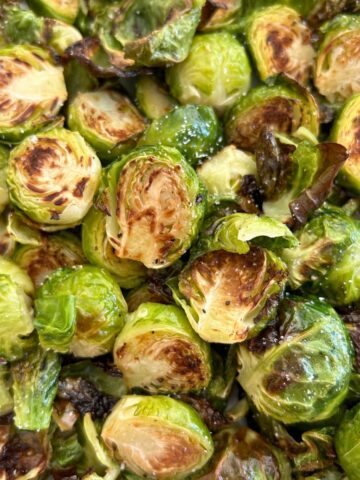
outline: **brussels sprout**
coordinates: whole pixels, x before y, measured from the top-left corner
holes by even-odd
[[[12,396],[10,392],[10,381],[9,370],[6,364],[0,364],[0,417],[7,414],[11,412],[13,408],[13,400]],[[0,450],[1,452],[1,447]]]
[[[323,25],[322,30],[325,36],[318,53],[314,76],[314,81],[315,85],[321,94],[325,96],[330,102],[342,101],[348,98],[352,95],[360,92],[360,79],[359,56],[358,46],[360,35],[360,20],[358,16],[342,15]]]
[[[72,24],[75,20],[77,16],[79,9],[80,4],[80,0],[28,0],[29,5],[38,13],[47,16]]]
[[[178,105],[176,100],[168,93],[164,87],[155,76],[141,76],[136,84],[136,99],[139,106],[143,113],[151,120],[157,119],[168,113]]]
[[[201,22],[198,30],[206,32],[219,30],[219,29],[233,32],[237,32],[239,29],[242,16],[242,8],[243,0],[207,0],[207,1],[203,9]]]
[[[242,387],[251,399],[258,411],[286,424],[321,421],[331,417],[335,413],[347,394],[352,367],[352,349],[346,329],[340,318],[331,306],[320,300],[295,297],[289,297],[282,302],[276,322],[255,338],[246,344],[240,344],[238,352],[239,375],[238,379]]]
[[[42,430],[48,428],[50,424],[52,411],[52,407],[56,392],[57,386],[57,381],[60,370],[60,360],[57,354],[50,351],[46,352],[40,349],[38,349],[31,353],[24,359],[17,362],[12,365],[11,370],[13,382],[14,406],[15,416],[14,421],[17,428],[28,430]]]
[[[135,107],[128,98],[111,89],[88,92],[82,92],[78,93],[71,103],[68,109],[68,124],[70,129],[79,132],[85,139],[96,151],[101,159],[106,160],[113,160],[123,153],[135,146],[137,139],[145,128],[144,121]]]
[[[18,246],[13,256],[13,260],[22,268],[27,271],[35,286],[38,287],[42,284],[49,274],[59,268],[63,267],[79,265],[86,263],[86,260],[82,251],[80,243],[76,236],[68,232],[61,232],[61,233],[47,236],[43,235],[39,245],[24,245]]]
[[[360,153],[358,149],[359,136],[360,132],[360,94],[359,94],[352,97],[347,101],[334,125],[331,136],[334,141],[346,147],[349,154],[348,158],[338,177],[338,180],[340,184],[348,188],[356,193],[360,193],[360,168],[359,164],[360,160]]]
[[[104,424],[101,436],[107,446],[117,460],[124,462],[125,466],[138,475],[171,480],[184,479],[191,473],[199,469],[209,460],[214,450],[212,439],[209,432],[196,412],[189,406],[181,402],[165,396],[155,396],[149,397],[132,395],[134,396],[127,396],[120,400]]]
[[[290,286],[295,289],[303,285],[311,285],[311,291],[324,297],[331,303],[335,305],[346,305],[358,301],[360,297],[360,286],[357,280],[360,263],[359,241],[360,227],[359,222],[347,216],[339,207],[326,206],[316,212],[313,217],[297,234],[300,243],[297,247],[283,250],[282,256],[288,266]]]
[[[23,214],[19,210],[11,209],[7,214],[6,219],[7,223],[6,227],[7,231],[13,240],[17,243],[24,245],[28,245],[37,246],[41,245],[42,239],[42,232],[36,228],[37,226],[32,222]]]
[[[134,66],[162,66],[183,61],[188,54],[193,36],[200,19],[201,10],[204,0],[171,0],[165,3],[158,0],[152,1],[151,5],[141,0],[128,0],[124,2],[113,2],[100,12],[99,8],[95,8],[99,12],[94,22],[87,19],[82,22],[85,29],[97,34],[104,49],[108,56],[111,63],[119,68]]]
[[[340,465],[345,471],[349,479],[350,480],[360,480],[360,460],[359,445],[360,413],[359,415],[360,408],[360,404],[358,404],[350,410],[346,412],[336,433],[335,440],[335,446]]]
[[[28,294],[32,293],[33,287],[30,278],[21,269],[11,262],[0,256],[0,336],[1,340],[0,349],[0,356],[10,361],[23,357],[24,353],[33,343],[32,339],[27,337],[31,334],[34,329],[32,318],[31,300]]]
[[[51,131],[28,137],[10,153],[7,182],[11,201],[35,222],[62,229],[78,224],[90,208],[95,193],[99,184],[101,171],[101,164],[93,151],[78,133],[58,128]]]
[[[251,90],[248,95],[239,99],[228,113],[225,120],[225,132],[227,141],[242,149],[253,151],[258,143],[263,127],[279,132],[293,134],[301,127],[307,128],[313,135],[317,136],[319,132],[319,108],[314,98],[306,89],[302,89],[295,84],[281,82],[274,86],[260,86]]]
[[[70,467],[73,467],[78,464],[82,456],[83,452],[82,448],[80,444],[76,433],[64,433],[57,430],[52,437],[51,441],[52,453],[51,458],[50,469],[57,471],[65,470]]]
[[[198,175],[204,182],[208,190],[209,196],[209,200],[216,205],[220,202],[229,200],[238,202],[245,212],[247,210],[250,201],[248,191],[249,179],[256,182],[257,172],[256,163],[252,155],[236,148],[235,146],[229,145],[198,167],[197,171]]]
[[[123,316],[126,312],[127,307],[120,289],[114,279],[104,270],[91,266],[58,269],[52,273],[38,290],[36,307],[41,309],[41,317],[36,320],[41,324],[40,339],[46,334],[47,344],[51,338],[54,344],[61,343],[63,336],[67,339],[67,333],[71,324],[71,297],[74,297],[75,305],[76,328],[70,344],[70,352],[79,357],[94,357],[110,352],[113,346],[116,334],[121,330],[123,323]],[[61,323],[55,321],[53,316],[56,308],[60,309],[56,315],[60,316],[61,306],[65,307],[67,315],[61,317]]]
[[[153,303],[143,303],[135,312],[128,316],[125,325],[116,340],[114,348],[114,362],[123,374],[126,383],[129,388],[138,387],[152,393],[186,393],[190,391],[200,391],[208,385],[211,377],[211,360],[209,346],[198,337],[192,329],[184,313],[178,307]]]
[[[65,101],[67,96],[62,68],[52,64],[50,54],[38,47],[26,45],[18,45],[0,49],[0,64],[1,68],[0,79],[1,84],[0,101],[2,107],[0,113],[0,140],[4,141],[15,142],[19,141],[29,134],[33,133],[53,120]]]
[[[8,202],[9,198],[8,197],[8,190],[6,180],[7,173],[8,157],[9,155],[8,150],[0,145],[0,215],[4,210]]]
[[[214,107],[219,113],[223,113],[225,109],[233,105],[237,98],[246,94],[250,87],[251,77],[251,69],[245,48],[230,33],[220,32],[199,35],[194,38],[189,55],[183,62],[170,68],[166,71],[166,79],[173,96],[183,104],[191,103],[208,105]]]
[[[92,207],[82,223],[82,245],[85,254],[90,263],[106,269],[115,277],[121,288],[132,288],[137,286],[143,282],[146,277],[146,268],[139,262],[120,258],[116,256],[106,234],[106,215],[102,212],[94,207]]]
[[[219,148],[221,141],[221,126],[212,108],[205,106],[187,105],[173,110],[164,116],[154,120],[151,124],[145,131],[139,142],[139,145],[154,145],[159,144],[170,147],[176,147],[186,158],[191,164],[195,164],[200,160],[214,153]]]
[[[175,262],[190,246],[197,234],[205,212],[206,194],[195,172],[176,149],[160,146],[137,148],[120,161],[112,164],[108,174],[109,187],[108,192],[110,215],[107,219],[107,230],[108,238],[118,257],[140,261],[148,268],[163,268]]]
[[[230,427],[221,431],[214,436],[215,454],[208,465],[205,468],[201,475],[196,475],[195,478],[201,480],[223,479],[232,480],[245,479],[249,480],[264,479],[272,479],[291,480],[291,470],[290,465],[284,453],[269,443],[254,431],[246,427]]]
[[[305,85],[308,81],[314,60],[315,56],[315,52],[311,43],[311,31],[302,21],[300,16],[294,9],[279,5],[275,5],[255,11],[247,21],[246,35],[248,43],[256,63],[260,78],[264,81],[280,73],[286,73],[288,76]]]

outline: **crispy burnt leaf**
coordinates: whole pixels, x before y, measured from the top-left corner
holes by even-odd
[[[199,414],[202,419],[209,429],[209,430],[213,432],[217,432],[228,424],[227,420],[223,414],[214,408],[210,401],[205,398],[193,395],[180,395],[178,398],[193,407]]]

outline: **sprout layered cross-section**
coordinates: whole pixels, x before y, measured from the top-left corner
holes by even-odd
[[[360,0],[0,0],[0,480],[360,480]]]

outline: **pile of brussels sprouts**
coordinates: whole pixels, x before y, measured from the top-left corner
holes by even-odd
[[[3,0],[0,5],[0,480],[292,480],[360,480],[360,1],[354,0]]]

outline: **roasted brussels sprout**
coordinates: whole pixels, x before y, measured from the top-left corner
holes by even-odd
[[[61,267],[69,267],[86,263],[86,260],[82,251],[80,242],[77,237],[69,232],[61,232],[61,233],[47,236],[43,235],[39,245],[22,245],[18,246],[12,258],[17,264],[27,272],[36,287],[38,287],[42,284],[49,274]]]
[[[9,200],[8,191],[6,180],[7,173],[8,159],[9,154],[8,150],[0,145],[0,214],[3,212]]]
[[[15,425],[19,428],[25,430],[33,430],[37,431],[45,429],[49,427],[51,418],[53,401],[57,390],[57,381],[60,370],[60,360],[57,354],[50,351],[46,352],[38,348],[24,359],[17,362],[12,365],[11,370],[13,383],[12,387],[14,396]]]
[[[137,148],[117,162],[113,163],[108,172],[108,192],[110,217],[107,217],[107,236],[117,256],[142,262],[148,268],[163,268],[175,262],[190,246],[196,236],[205,212],[206,193],[195,172],[176,149],[159,146]]]
[[[38,289],[36,303],[36,326],[42,343],[48,348],[52,342],[52,348],[56,350],[56,346],[62,345],[77,357],[94,357],[110,352],[113,346],[117,334],[123,326],[123,317],[127,309],[126,304],[119,287],[113,278],[104,270],[91,266],[59,269],[49,276],[42,286]],[[75,323],[75,333],[72,337]]]
[[[178,104],[176,100],[169,93],[155,76],[141,76],[136,84],[136,100],[142,111],[150,120],[155,120],[165,115],[175,108]]]
[[[19,267],[9,260],[5,260],[5,257],[0,257],[0,336],[1,340],[0,347],[0,357],[4,357],[6,360],[11,361],[21,358],[27,349],[33,345],[33,340],[29,336],[34,330],[30,295],[33,293],[33,286],[30,278]]]
[[[67,95],[62,68],[53,64],[49,53],[38,47],[26,45],[17,45],[0,49],[0,64],[1,68],[0,75],[0,102],[2,106],[0,112],[0,141],[17,142],[53,121],[66,99]]]
[[[301,84],[305,85],[308,81],[315,57],[315,52],[311,43],[311,31],[302,21],[300,16],[294,9],[281,5],[276,4],[265,8],[256,10],[247,21],[246,35],[248,43],[256,63],[257,68],[261,79],[266,80],[280,73],[285,73],[292,78]]]
[[[106,420],[101,435],[106,445],[117,460],[124,462],[125,466],[138,475],[172,480],[183,479],[193,472],[201,468],[210,458],[214,449],[212,439],[206,427],[196,412],[192,408],[180,401],[164,396],[154,396],[148,397],[132,395],[134,396],[126,396],[120,400]]]
[[[166,72],[166,79],[173,96],[183,104],[191,103],[208,105],[214,107],[219,113],[223,113],[225,109],[232,106],[238,97],[243,96],[249,90],[251,79],[251,69],[245,49],[231,33],[220,32],[199,35],[194,38],[189,55],[183,62],[170,68]]]
[[[102,212],[94,207],[92,207],[82,223],[82,242],[83,250],[89,262],[100,267],[107,269],[116,279],[121,288],[132,288],[141,284],[146,279],[146,268],[139,262],[120,258],[115,255],[114,250],[107,237],[106,230],[106,215]]]
[[[169,113],[158,119],[155,119],[145,131],[139,142],[139,145],[153,145],[160,144],[165,146],[177,148],[191,164],[195,164],[200,160],[214,153],[219,147],[221,143],[221,126],[212,108],[205,106],[188,105],[183,107],[175,108]]]
[[[282,256],[288,266],[290,286],[295,290],[303,285],[311,286],[311,292],[316,293],[326,298],[329,303],[336,305],[346,305],[360,300],[360,287],[357,280],[360,266],[359,246],[360,236],[360,227],[359,222],[346,215],[339,207],[326,206],[315,213],[313,217],[297,234],[300,244],[293,248],[284,250]]]
[[[55,129],[50,131],[26,138],[22,143],[12,150],[9,161],[7,181],[11,201],[34,221],[39,223],[40,228],[64,229],[78,224],[88,211],[100,181],[101,165],[93,150],[86,144],[80,134],[63,129]]]
[[[185,311],[194,330],[206,341],[220,343],[237,343],[257,335],[275,315],[277,306],[283,294],[287,275],[285,265],[277,255],[270,251],[256,246],[249,246],[246,241],[262,237],[265,244],[288,242],[291,244],[294,239],[290,231],[283,225],[269,218],[246,214],[233,214],[218,221],[208,229],[208,236],[200,240],[200,254],[186,266],[180,275],[178,282],[170,282],[175,299]]]
[[[238,352],[239,382],[259,412],[269,415],[275,419],[287,424],[316,422],[330,418],[336,411],[347,395],[352,367],[352,349],[346,329],[340,318],[330,305],[314,298],[289,297],[282,301],[276,322],[246,344],[240,344]]]
[[[192,391],[199,391],[207,387],[211,377],[211,360],[209,346],[198,337],[191,327],[183,311],[176,306],[153,303],[143,303],[137,310],[128,316],[125,325],[116,340],[114,348],[114,362],[123,374],[126,383],[129,388],[137,387],[152,393],[186,393]]]
[[[347,148],[349,156],[338,177],[338,182],[356,193],[360,193],[360,153],[358,148],[360,131],[360,124],[359,120],[360,116],[360,94],[359,94],[352,97],[347,101],[342,110],[334,125],[331,136],[333,140]]]
[[[96,151],[101,159],[106,160],[113,160],[123,153],[135,146],[137,139],[145,128],[145,124],[143,119],[135,107],[128,98],[113,90],[108,89],[89,92],[82,92],[78,93],[71,103],[68,110],[68,124],[70,129],[79,132],[85,139]]]
[[[5,363],[4,365],[0,364],[0,417],[5,415],[11,412],[13,408],[13,400],[12,395],[10,391],[10,375],[8,366]],[[1,446],[0,449],[1,452]]]
[[[288,460],[283,452],[269,443],[254,431],[246,427],[230,427],[221,431],[214,436],[215,454],[208,465],[204,469],[200,475],[194,475],[197,480],[206,480],[225,479],[229,480],[248,479],[266,479],[291,480],[291,468]]]
[[[360,54],[358,48],[360,33],[360,20],[358,16],[354,15],[340,15],[324,25],[321,29],[325,36],[319,50],[314,75],[314,82],[319,92],[332,102],[347,100],[352,94],[360,93],[360,71],[359,64]]]
[[[317,136],[319,132],[319,108],[313,96],[306,90],[294,84],[280,82],[277,86],[260,86],[251,90],[247,96],[239,98],[226,117],[225,122],[225,132],[228,143],[232,143],[239,148],[253,151],[257,144],[263,127],[282,133],[293,134],[301,127],[307,128],[313,135]]]
[[[80,0],[28,0],[29,5],[37,12],[43,15],[51,17],[71,24],[74,23],[78,13],[80,4]]]
[[[340,465],[345,471],[349,479],[350,480],[360,480],[359,442],[360,404],[358,404],[350,410],[346,412],[336,433],[335,440],[335,445]]]

